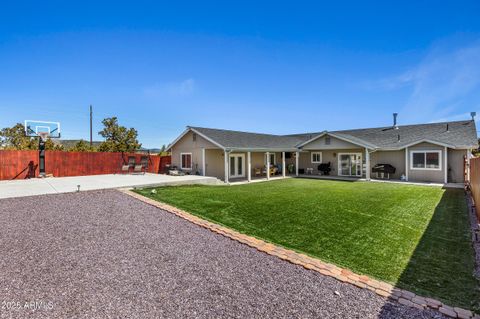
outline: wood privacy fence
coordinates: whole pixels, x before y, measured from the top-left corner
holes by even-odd
[[[471,158],[470,161],[470,187],[476,208],[477,216],[477,217],[480,222],[480,157],[476,157],[478,158]]]
[[[105,152],[75,152],[53,151],[46,151],[45,158],[45,162],[46,174],[51,174],[56,177],[108,174],[119,173],[122,165],[128,163],[128,158],[134,156],[136,163],[140,163],[141,156],[148,156],[148,172],[153,173],[164,173],[165,166],[171,163],[170,156],[164,156],[129,153]],[[39,171],[38,167],[39,157],[39,152],[34,150],[32,151],[0,150],[0,180],[24,179],[38,176]]]

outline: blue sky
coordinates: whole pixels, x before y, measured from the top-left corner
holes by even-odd
[[[118,115],[120,124],[138,129],[141,142],[147,147],[157,147],[170,142],[189,125],[283,134],[300,132],[343,129],[390,125],[392,112],[398,112],[400,124],[466,119],[470,111],[480,112],[480,1],[458,1],[446,3],[419,1],[344,2],[340,4],[296,1],[182,2],[139,1],[119,2],[23,1],[2,4],[0,30],[0,127],[10,126],[25,119],[60,120],[64,138],[89,138],[88,105],[94,106],[94,133],[101,129],[101,118]]]

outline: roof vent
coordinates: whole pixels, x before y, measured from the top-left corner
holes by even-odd
[[[393,113],[393,125],[394,129],[398,129],[397,123],[397,119],[398,113]]]
[[[446,132],[449,132],[449,125],[447,122],[446,127]]]
[[[473,122],[474,121],[476,116],[476,112],[471,112],[470,114],[472,118]]]

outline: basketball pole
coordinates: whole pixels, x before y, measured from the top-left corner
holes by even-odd
[[[90,147],[94,146],[93,145],[92,130],[92,120],[93,114],[92,109],[92,105],[90,105]]]
[[[41,137],[39,137],[39,175],[40,177],[44,177],[46,176],[45,165],[45,142],[43,138]]]

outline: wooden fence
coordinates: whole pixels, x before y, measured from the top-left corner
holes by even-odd
[[[470,187],[475,204],[478,219],[480,222],[480,157],[476,157],[478,158],[471,158],[470,161]]]
[[[134,156],[137,163],[139,163],[142,156],[146,156],[145,154],[102,152],[75,152],[53,151],[46,151],[45,158],[45,162],[46,174],[51,174],[56,177],[94,175],[120,173],[121,165],[128,162],[128,158]],[[23,179],[38,176],[39,170],[38,168],[39,156],[39,151],[16,151],[0,150],[0,180]],[[148,172],[153,173],[164,173],[165,166],[171,162],[170,156],[149,155],[148,158]]]

